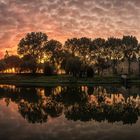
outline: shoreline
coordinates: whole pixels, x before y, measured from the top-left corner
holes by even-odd
[[[39,86],[43,87],[48,86],[57,86],[74,85],[106,85],[110,84],[112,85],[116,84],[119,85],[123,85],[123,82],[120,76],[101,77],[96,76],[93,78],[76,78],[66,75],[47,76],[27,76],[23,75],[7,74],[2,74],[4,75],[0,75],[0,84],[2,85],[7,84],[7,85],[24,86]],[[136,77],[130,77],[127,81],[127,85],[140,85],[140,78]]]

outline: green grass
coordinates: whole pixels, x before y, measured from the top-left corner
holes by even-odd
[[[7,74],[0,74],[0,84],[7,84],[31,86],[41,86],[58,85],[75,84],[82,85],[99,84],[121,84],[122,82],[120,76],[114,76],[102,77],[96,76],[93,78],[75,78],[67,75],[63,75],[47,76],[39,75],[33,76],[29,75],[25,75]],[[128,81],[128,83],[133,84],[140,84],[140,78],[136,77],[130,77]]]

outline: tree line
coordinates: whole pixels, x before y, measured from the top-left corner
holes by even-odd
[[[46,75],[51,75],[65,72],[64,73],[72,75],[76,77],[85,77],[83,76],[92,77],[96,74],[102,75],[104,70],[111,68],[114,75],[118,74],[117,69],[118,64],[126,60],[128,64],[128,74],[132,74],[131,67],[131,63],[134,61],[138,63],[139,69],[139,76],[140,74],[140,44],[135,36],[124,36],[120,38],[111,37],[107,39],[99,38],[93,39],[85,37],[79,38],[75,38],[67,39],[64,44],[54,39],[48,40],[48,36],[44,33],[40,32],[30,32],[32,33],[27,33],[25,37],[20,40],[17,46],[17,55],[9,55],[7,50],[4,58],[0,60],[0,73],[8,72],[13,69],[15,73],[30,73],[34,74],[39,73],[43,73]]]

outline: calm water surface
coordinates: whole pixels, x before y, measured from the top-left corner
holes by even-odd
[[[53,87],[37,88],[29,87],[18,87],[7,85],[0,85],[0,140],[28,140],[32,139],[43,140],[55,140],[59,139],[74,140],[80,139],[85,140],[132,140],[139,140],[140,138],[140,86],[133,86],[126,88],[122,86],[75,86],[59,87],[61,86]]]

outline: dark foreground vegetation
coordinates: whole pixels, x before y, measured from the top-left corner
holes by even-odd
[[[20,40],[18,45],[17,52],[18,55],[9,55],[7,50],[4,58],[0,60],[0,73],[15,73],[19,74],[24,73],[30,73],[34,75],[38,73],[44,73],[44,75],[48,75],[65,74],[81,78],[81,77],[88,78],[94,77],[95,74],[99,76],[109,75],[116,76],[123,74],[128,74],[131,76],[139,77],[140,73],[140,45],[136,37],[132,36],[123,36],[123,38],[117,38],[111,37],[106,40],[102,38],[93,39],[84,37],[82,38],[75,38],[69,39],[62,45],[59,41],[55,40],[48,40],[48,36],[44,33],[40,32],[31,32],[33,33],[28,33],[25,37]],[[135,68],[131,63],[135,63],[136,69]]]

